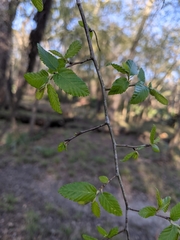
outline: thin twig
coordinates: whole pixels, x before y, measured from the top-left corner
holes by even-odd
[[[155,214],[154,216],[162,218],[166,220],[170,221],[170,217],[164,216],[159,214]],[[139,212],[140,210],[141,209],[137,210],[139,209],[134,209],[129,207],[128,209],[135,212]]]
[[[137,149],[143,147],[151,147],[151,144],[140,145],[138,146],[139,145],[136,146],[124,144],[116,144],[116,147],[124,147],[128,148]]]
[[[83,9],[79,0],[76,0],[77,5],[81,16],[84,27],[87,40],[89,48],[90,53],[90,57],[91,57],[94,64],[101,88],[103,100],[104,112],[105,116],[105,120],[109,129],[109,132],[110,134],[113,147],[114,156],[115,168],[116,174],[122,193],[126,208],[125,215],[125,228],[127,239],[127,240],[131,240],[130,239],[128,228],[128,203],[126,195],[122,181],[121,176],[119,172],[118,159],[116,144],[114,135],[111,124],[110,123],[110,119],[109,119],[107,103],[105,87],[103,79],[102,79],[94,53],[89,32],[89,28],[87,24]]]
[[[67,143],[68,143],[77,137],[88,132],[90,132],[98,129],[106,125],[106,123],[104,123],[100,125],[86,130],[82,131],[81,131],[77,133],[72,137],[65,140],[63,141]]]
[[[84,63],[92,60],[93,59],[89,58],[83,61],[77,62],[68,62],[69,64],[70,65],[66,66],[68,68],[75,65],[82,64]]]

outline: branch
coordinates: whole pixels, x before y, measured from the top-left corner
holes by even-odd
[[[77,62],[73,62],[69,61],[68,63],[70,64],[67,66],[66,67],[68,68],[75,65],[82,64],[84,63],[92,60],[93,59],[89,58],[83,61]]]
[[[104,123],[100,125],[86,130],[82,131],[81,131],[77,133],[72,137],[65,140],[64,141],[64,142],[68,143],[77,137],[88,132],[90,132],[100,128],[106,125],[106,123]]]
[[[155,214],[154,216],[162,218],[166,220],[170,221],[170,217],[164,216],[159,214]],[[130,208],[130,207],[127,209],[135,212],[139,212],[141,210]]]
[[[77,5],[81,16],[84,27],[87,40],[90,53],[90,57],[91,57],[94,64],[101,88],[102,95],[103,101],[104,111],[105,117],[105,121],[108,127],[111,138],[114,155],[114,160],[115,166],[116,176],[118,180],[122,193],[126,208],[125,215],[125,228],[127,239],[127,240],[131,240],[130,239],[128,228],[128,203],[126,195],[123,184],[120,173],[119,174],[118,157],[117,152],[116,143],[113,130],[112,131],[112,127],[110,123],[110,119],[108,114],[108,110],[107,103],[105,86],[100,72],[98,66],[95,56],[90,37],[88,24],[87,24],[83,9],[82,8],[80,0],[76,0]]]
[[[125,144],[116,144],[116,147],[123,147],[135,149],[142,147],[151,147],[151,144],[147,144],[136,146],[129,145]]]

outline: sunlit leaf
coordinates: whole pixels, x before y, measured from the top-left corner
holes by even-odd
[[[154,124],[153,126],[150,133],[150,143],[153,144],[154,142],[155,137],[156,133],[156,127]]]
[[[158,189],[156,187],[156,196],[157,204],[159,209],[162,207],[163,203],[163,201],[161,197]]]
[[[100,217],[101,214],[99,205],[97,201],[93,201],[91,204],[91,208],[92,212],[96,217]]]
[[[178,240],[179,233],[178,232],[178,228],[176,226],[172,225],[171,225],[167,227],[161,232],[159,238],[158,236],[158,240]]]
[[[37,89],[35,95],[36,99],[39,100],[43,98],[45,90],[45,87],[39,89]]]
[[[51,84],[48,84],[47,87],[47,91],[50,104],[53,110],[59,113],[62,113],[62,110],[61,109],[58,95],[55,90]]]
[[[83,233],[82,238],[84,240],[99,240],[96,238],[94,238],[88,235],[84,234]]]
[[[48,73],[44,70],[39,71],[41,72],[35,72],[37,73],[32,72],[29,72],[25,74],[24,73],[24,77],[28,83],[32,86],[36,88],[40,88],[42,85],[47,83],[48,81]]]
[[[59,52],[55,50],[49,50],[49,52],[50,52],[57,56],[61,58],[64,58],[64,56]]]
[[[59,87],[64,91],[69,94],[80,97],[81,96],[87,96],[89,95],[89,91],[86,85],[83,81],[83,80],[78,77],[73,71],[69,69],[63,68],[60,72],[54,75],[53,77],[55,84]]]
[[[155,152],[159,153],[160,151],[159,147],[155,144],[150,145],[152,146],[152,150]]]
[[[64,57],[67,58],[71,58],[75,56],[80,50],[82,46],[81,42],[77,40],[73,42],[69,47]]]
[[[129,75],[130,75],[130,69],[129,65],[125,62],[123,62],[122,64],[123,70],[124,68]]]
[[[31,0],[34,6],[36,7],[39,12],[43,11],[43,0]]]
[[[139,81],[145,82],[145,74],[143,69],[141,67],[137,76]]]
[[[108,234],[107,238],[109,238],[109,239],[118,234],[119,230],[118,227],[115,227],[111,229]]]
[[[87,203],[92,202],[96,196],[97,189],[94,186],[87,182],[72,182],[74,183],[70,183],[63,186],[57,191],[64,197],[75,202],[81,202]]]
[[[164,105],[168,105],[168,100],[161,94],[156,90],[151,88],[150,89],[150,94],[155,97],[157,101],[158,101],[162,104]]]
[[[67,143],[65,142],[61,142],[58,146],[58,151],[61,152],[67,149]]]
[[[105,229],[100,226],[97,226],[97,229],[100,234],[104,237],[108,235],[108,234]]]
[[[147,88],[141,80],[140,82],[139,82],[135,85],[135,89],[132,97],[130,101],[130,104],[137,104],[142,102],[146,99],[149,94],[149,91],[148,86]]]
[[[117,216],[121,216],[122,215],[122,211],[120,206],[117,200],[112,194],[105,192],[102,193],[98,195],[99,197],[99,201],[102,207],[108,212],[113,214]]]
[[[139,215],[144,218],[147,218],[155,215],[157,211],[155,207],[149,206],[143,208],[139,211]]]
[[[110,63],[106,66],[110,65],[119,72],[125,74],[126,74],[129,72],[126,70],[121,66],[117,64],[111,63]]]
[[[172,208],[170,212],[170,216],[171,220],[176,221],[180,219],[180,203],[177,204]]]
[[[37,44],[38,51],[41,61],[50,69],[56,71],[59,65],[58,59],[48,52],[43,48],[39,45],[41,44]]]
[[[162,205],[160,209],[165,212],[167,212],[168,209],[171,201],[171,197],[169,196],[168,196],[163,199],[161,200],[163,201]]]
[[[109,182],[109,179],[105,176],[99,176],[99,180],[103,183],[105,184]]]
[[[127,78],[121,77],[117,79],[116,79],[111,88],[108,94],[109,95],[120,94],[126,91],[129,86],[129,80],[128,82]]]
[[[129,153],[120,161],[125,162],[129,160],[129,159],[133,158],[135,158],[133,157],[137,155],[135,151]]]

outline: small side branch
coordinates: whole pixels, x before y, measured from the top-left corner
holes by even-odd
[[[69,62],[71,61],[67,62],[70,64],[67,66],[66,65],[67,68],[71,67],[75,65],[83,64],[84,63],[92,60],[92,58],[89,58],[83,61],[75,62]]]
[[[142,147],[143,148],[147,147],[151,147],[151,144],[148,144],[136,146],[123,144],[116,144],[116,147],[123,147],[128,148],[137,149]]]
[[[63,141],[67,143],[68,143],[77,137],[88,132],[90,132],[98,129],[106,125],[106,123],[104,123],[100,125],[86,130],[82,131],[81,131],[77,133],[72,137],[65,140]]]

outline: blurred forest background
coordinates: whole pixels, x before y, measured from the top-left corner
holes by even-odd
[[[46,212],[55,216],[51,222],[52,226],[48,233],[41,229],[43,224],[40,219],[44,215],[36,207],[37,199],[27,202],[26,192],[15,190],[11,182],[15,181],[16,177],[22,175],[17,186],[22,190],[21,181],[27,182],[26,189],[33,177],[32,172],[36,174],[35,180],[41,182],[43,188],[53,180],[49,176],[55,175],[55,181],[67,181],[77,179],[76,173],[72,169],[79,159],[92,156],[87,147],[94,148],[97,161],[87,168],[81,161],[78,166],[82,166],[82,175],[92,171],[92,177],[99,173],[108,156],[104,156],[98,142],[98,136],[91,134],[72,146],[69,153],[57,154],[56,149],[58,143],[78,131],[96,125],[103,119],[103,104],[100,88],[93,65],[90,61],[80,65],[74,65],[73,69],[87,84],[91,93],[89,97],[81,98],[72,97],[57,89],[60,99],[63,114],[59,115],[52,112],[46,96],[40,101],[35,100],[35,89],[28,85],[23,77],[26,72],[37,71],[46,66],[41,66],[37,52],[37,42],[41,44],[46,50],[56,50],[64,53],[72,42],[78,39],[83,43],[83,48],[72,62],[82,61],[89,58],[89,52],[83,29],[77,24],[80,19],[79,13],[74,0],[44,0],[44,12],[37,12],[29,0],[1,0],[0,10],[0,148],[1,157],[0,162],[0,194],[0,208],[3,218],[0,223],[0,238],[5,239],[56,239],[77,239],[79,229],[73,230],[74,222],[70,221],[71,226],[63,225],[61,231],[56,229],[55,218],[69,219],[61,212],[52,199],[46,200],[45,207]],[[160,168],[165,164],[168,166],[163,174],[165,183],[159,182],[161,190],[166,183],[166,193],[173,193],[174,202],[180,199],[178,183],[180,172],[179,165],[180,159],[180,60],[180,0],[148,0],[144,1],[140,0],[83,0],[83,6],[89,26],[96,31],[101,50],[99,52],[95,39],[92,39],[94,48],[105,84],[109,88],[118,75],[111,67],[106,65],[111,62],[120,64],[128,59],[132,59],[146,72],[146,83],[152,82],[154,88],[161,92],[169,101],[168,107],[161,104],[151,97],[139,105],[130,105],[129,101],[132,94],[132,88],[123,94],[109,97],[109,110],[117,138],[123,143],[145,142],[153,123],[156,124],[162,141],[160,143],[162,150],[159,156],[155,155],[148,151],[142,156],[144,159],[159,160]],[[145,179],[145,175],[138,176],[138,171],[146,172],[145,168],[136,170],[134,188],[136,193],[140,191],[151,195],[152,189],[147,191],[149,184],[140,185],[140,180],[144,182],[156,181],[152,174],[158,174],[153,166],[149,179]],[[127,178],[127,185],[134,180],[129,178],[133,167],[128,165],[122,168],[122,172]],[[21,225],[21,230],[11,218],[15,219],[16,209],[22,213],[18,220]],[[57,171],[61,172],[67,170],[66,178],[59,180]],[[103,131],[104,137],[100,134],[101,142],[108,149],[108,143],[103,139],[107,137]],[[135,239],[156,239],[147,231],[145,237]],[[52,188],[56,192],[60,184],[56,183]],[[67,164],[59,160],[64,158],[68,159]],[[121,151],[120,157],[124,156],[126,152]],[[19,210],[23,201],[24,210]],[[171,177],[166,178],[166,173],[170,173]],[[109,171],[113,170],[113,166],[109,166]],[[96,146],[92,145],[92,141],[96,142]],[[82,144],[86,152],[82,151]],[[42,184],[42,177],[46,183]],[[11,238],[15,232],[15,238]],[[20,170],[16,172],[18,166]],[[26,179],[27,175],[31,178]]]

